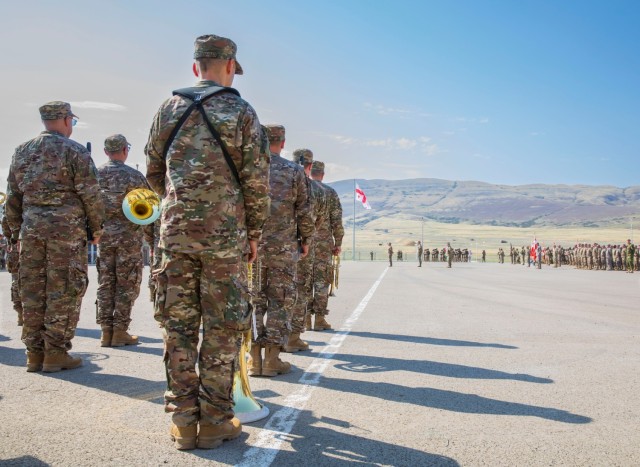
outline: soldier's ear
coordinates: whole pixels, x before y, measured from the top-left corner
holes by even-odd
[[[192,70],[195,76],[195,77],[199,77],[198,68],[197,69],[197,64],[194,62],[192,66]]]

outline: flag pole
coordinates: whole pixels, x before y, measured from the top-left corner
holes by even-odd
[[[355,216],[356,208],[356,181],[354,178],[353,183],[353,255],[352,260],[355,261],[356,255],[355,251],[356,243],[356,214]]]

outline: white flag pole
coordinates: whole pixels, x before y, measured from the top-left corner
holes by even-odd
[[[355,216],[356,210],[356,181],[354,178],[353,183],[354,181],[353,190],[353,251],[352,260],[355,261],[356,255],[355,251],[356,245],[356,214]]]

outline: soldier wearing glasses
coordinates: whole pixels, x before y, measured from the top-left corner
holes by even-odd
[[[11,233],[11,243],[17,246],[20,252],[19,278],[24,320],[22,338],[27,350],[27,371],[52,372],[80,367],[83,360],[68,354],[78,321],[81,301],[87,288],[87,224],[92,233],[92,243],[97,244],[102,233],[104,208],[94,164],[86,148],[69,138],[77,121],[68,102],[54,101],[41,106],[39,110],[45,130],[35,138],[17,147],[12,159],[8,180],[6,215]]]

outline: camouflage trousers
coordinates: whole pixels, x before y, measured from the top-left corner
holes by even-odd
[[[127,330],[131,321],[131,311],[140,291],[143,264],[141,246],[135,242],[130,244],[124,243],[120,245],[100,245],[96,265],[98,273],[97,308],[96,322],[102,326],[112,327],[119,330]]]
[[[234,416],[233,407],[232,388],[243,332],[248,329],[251,314],[247,284],[247,267],[240,254],[235,258],[215,259],[209,253],[193,254],[184,254],[163,250],[161,269],[154,271],[157,282],[157,290],[155,302],[155,318],[163,325],[164,357],[168,387],[165,393],[165,411],[171,413],[173,421],[177,426],[192,426],[200,420],[206,423],[218,424]],[[201,326],[204,334],[199,343]]]
[[[148,284],[150,295],[150,299],[153,303],[155,300],[157,286],[157,282],[153,271],[159,270],[161,266],[162,256],[162,252],[157,246],[153,248],[151,258],[149,279],[148,280]]]
[[[320,315],[324,315],[328,314],[328,300],[329,288],[331,280],[331,251],[321,252],[316,248],[313,265],[313,300],[310,309],[311,313]]]
[[[290,322],[294,306],[296,302],[296,289],[295,282],[296,270],[294,258],[280,258],[271,261],[267,258],[259,259],[254,267],[253,278],[254,307],[255,311],[257,336],[253,336],[253,341],[262,346],[285,345],[291,332]]]
[[[310,248],[310,252],[306,257],[299,260],[297,264],[295,287],[297,291],[297,299],[292,309],[291,316],[291,333],[301,333],[305,331],[305,318],[313,298],[313,259],[314,255]]]
[[[87,271],[87,244],[85,239],[75,240],[49,239],[32,236],[24,236],[21,242],[19,280],[24,322],[22,333],[22,340],[30,352],[46,352],[51,354],[60,353],[70,349],[79,317],[80,306],[88,284]]]
[[[16,246],[12,246],[7,252],[6,263],[7,270],[11,275],[12,280],[11,285],[11,298],[14,310],[16,311],[19,317],[22,317],[22,303],[20,298],[19,279],[19,252]]]

